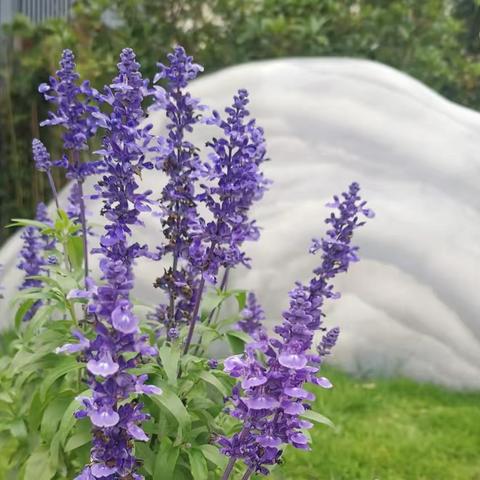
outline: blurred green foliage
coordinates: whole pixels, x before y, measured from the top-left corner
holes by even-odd
[[[39,132],[38,121],[46,116],[47,107],[35,90],[55,69],[62,48],[72,48],[76,54],[80,73],[98,88],[113,77],[118,52],[126,45],[134,48],[144,68],[145,75],[153,76],[160,52],[180,42],[209,71],[251,60],[291,56],[344,56],[368,58],[388,64],[410,74],[452,100],[473,108],[480,108],[480,95],[477,86],[480,75],[479,52],[480,0],[164,0],[76,0],[70,20],[54,19],[34,26],[24,17],[17,17],[14,23],[5,27],[3,40],[8,55],[1,64],[0,133],[0,226],[6,224],[11,217],[30,217],[37,201],[47,199],[47,188],[41,176],[34,171],[30,153],[30,144],[33,136],[41,136],[55,156],[60,154],[59,140],[46,131]],[[0,229],[0,243],[8,233]]]

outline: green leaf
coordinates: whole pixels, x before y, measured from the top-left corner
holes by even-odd
[[[251,341],[251,338],[245,333],[241,331],[230,331],[226,333],[227,340],[230,346],[233,353],[238,354],[243,353],[244,351],[245,344]]]
[[[202,445],[199,447],[206,459],[212,463],[217,466],[222,470],[224,470],[228,462],[227,457],[221,454],[219,450],[216,446],[207,444],[208,445]]]
[[[245,308],[246,304],[248,291],[244,290],[237,290],[234,292],[238,305],[239,311],[243,310]]]
[[[162,364],[168,379],[168,383],[173,386],[177,386],[178,366],[180,358],[180,352],[178,348],[174,346],[171,347],[164,344],[159,350],[159,354]]]
[[[30,309],[35,302],[35,300],[33,299],[29,299],[21,304],[19,308],[17,309],[14,320],[14,324],[16,329],[18,330],[22,324],[25,315]]]
[[[162,382],[160,386],[164,392],[160,395],[153,395],[149,398],[162,409],[168,411],[176,421],[184,434],[188,433],[191,429],[191,419],[189,413],[180,399],[167,385]]]
[[[44,401],[47,393],[49,389],[53,384],[56,380],[70,372],[77,370],[83,367],[83,365],[77,362],[75,358],[66,356],[68,357],[59,357],[58,363],[49,373],[42,382],[40,389],[40,398],[42,402]]]
[[[13,437],[19,439],[23,439],[27,438],[27,429],[25,423],[22,419],[18,419],[14,421],[9,425],[9,429]]]
[[[57,430],[58,425],[65,411],[69,404],[71,399],[64,396],[60,396],[55,398],[49,403],[44,412],[41,423],[40,429],[43,440],[48,444]],[[32,407],[40,408],[37,405]]]
[[[62,445],[64,445],[70,432],[78,420],[74,416],[75,411],[79,410],[79,403],[77,399],[73,399],[65,411],[61,420],[59,429],[57,433],[58,436]],[[81,397],[86,396],[89,392],[89,390],[85,390],[78,396]]]
[[[51,466],[50,461],[49,454],[48,450],[44,447],[40,447],[29,457],[25,465],[25,469],[24,480],[29,480],[33,479],[38,480],[50,480],[55,474],[55,469]]]
[[[229,391],[215,375],[208,371],[203,371],[199,374],[199,378],[211,385],[224,397],[228,397]]]
[[[191,469],[191,473],[194,480],[208,480],[208,469],[206,460],[201,450],[197,448],[191,448],[187,452],[189,459]]]
[[[72,236],[74,237],[69,237],[67,241],[66,246],[68,257],[72,265],[75,270],[79,270],[83,268],[83,260],[84,256],[83,247],[83,238],[80,236]]]
[[[65,452],[69,452],[78,448],[90,442],[92,438],[91,427],[91,423],[87,420],[78,421],[76,430],[74,434],[69,438],[65,445],[64,450]]]
[[[135,442],[135,456],[143,462],[143,467],[147,473],[151,476],[153,475],[154,471],[156,457],[155,452],[153,452],[148,443],[142,442]]]
[[[13,227],[17,227],[22,226],[20,227],[30,226],[35,227],[41,230],[48,228],[50,226],[46,224],[35,220],[19,218],[12,218],[12,223],[7,225],[7,228]]]
[[[163,437],[160,444],[160,448],[155,459],[155,466],[153,480],[176,480],[174,477],[174,472],[180,452],[180,448],[178,446],[174,446],[172,441],[167,437]]]
[[[207,318],[211,313],[213,311],[219,307],[229,296],[229,294],[218,289],[207,292],[204,296],[202,300],[201,309],[201,315],[202,319]]]
[[[306,410],[301,416],[306,419],[319,423],[329,426],[331,428],[336,430],[337,428],[333,422],[328,418],[319,413],[312,410]]]

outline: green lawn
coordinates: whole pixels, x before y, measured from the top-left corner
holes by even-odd
[[[317,410],[330,418],[339,427],[337,432],[323,426],[315,426],[312,432],[312,452],[304,452],[291,449],[286,455],[284,465],[275,470],[274,480],[480,480],[480,394],[450,392],[430,385],[422,385],[406,380],[357,380],[336,371],[326,370],[326,374],[335,385],[334,390],[317,392]]]

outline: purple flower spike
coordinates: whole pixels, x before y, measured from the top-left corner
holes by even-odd
[[[223,132],[223,137],[215,138],[206,145],[211,148],[210,163],[204,164],[206,181],[202,186],[203,192],[198,196],[207,206],[214,219],[203,226],[202,242],[211,245],[206,250],[201,261],[210,278],[215,279],[220,267],[232,268],[240,264],[250,267],[250,260],[245,254],[242,248],[245,241],[258,240],[260,233],[255,221],[249,218],[249,211],[253,204],[262,198],[270,183],[261,172],[261,166],[267,157],[263,129],[257,126],[254,119],[249,119],[248,102],[248,92],[240,89],[234,97],[232,106],[225,109],[226,118],[222,119],[219,113],[215,112],[209,122],[218,125]],[[255,321],[261,321],[262,314],[254,304],[256,298],[252,297],[250,305],[253,309],[252,314],[260,317]]]
[[[238,327],[243,331],[251,336],[255,339],[259,332],[263,330],[262,324],[265,319],[265,314],[262,308],[258,303],[255,295],[253,292],[249,292],[247,299],[247,303],[246,307],[242,310],[241,315],[241,319],[238,323]]]
[[[18,290],[24,290],[30,288],[39,288],[43,286],[42,280],[30,277],[45,275],[47,271],[45,267],[48,263],[45,257],[49,250],[53,249],[55,243],[47,236],[41,234],[38,228],[31,226],[25,228],[21,236],[23,242],[23,246],[20,252],[20,260],[17,265],[19,269],[25,271],[25,277]],[[42,203],[37,204],[36,220],[47,224],[50,224],[45,205]],[[24,321],[30,320],[41,306],[43,302],[39,300],[33,304],[29,311],[24,316]]]
[[[133,314],[129,291],[133,288],[133,266],[136,259],[149,254],[146,248],[130,241],[132,226],[142,224],[139,214],[149,209],[149,192],[139,192],[136,179],[144,168],[153,167],[144,157],[150,140],[149,127],[139,126],[145,117],[142,104],[147,84],[142,78],[134,52],[126,48],[121,53],[117,76],[101,97],[108,106],[109,114],[94,112],[100,126],[105,129],[102,149],[98,153],[103,156],[104,174],[96,186],[97,195],[103,202],[102,213],[107,221],[99,246],[94,252],[101,255],[100,262],[103,284],[97,285],[87,276],[85,289],[70,291],[68,298],[84,298],[88,300],[87,312],[91,314],[96,336],[87,343],[81,340],[79,346],[65,345],[60,351],[83,351],[87,367],[87,381],[91,391],[91,397],[82,399],[83,408],[76,413],[77,418],[88,416],[92,422],[93,438],[90,463],[78,478],[103,478],[111,480],[123,478],[141,479],[135,472],[138,464],[134,456],[134,440],[145,441],[149,439],[139,425],[150,417],[141,411],[143,406],[135,398],[139,394],[157,395],[162,393],[158,387],[145,384],[147,375],[136,376],[131,370],[140,365],[146,357],[159,354],[149,343],[148,337],[139,333],[139,319]],[[75,78],[70,55],[66,52],[62,69],[65,81],[73,82]],[[71,148],[81,148],[80,136],[72,139]],[[79,116],[77,125],[80,130],[84,116]],[[89,90],[88,86],[84,84],[80,88]]]
[[[32,142],[32,151],[36,169],[43,172],[49,171],[52,165],[50,155],[47,150],[43,143],[39,139],[34,138]]]
[[[224,371],[239,381],[232,391],[230,401],[233,406],[230,414],[244,422],[243,431],[229,439],[225,438],[220,439],[221,451],[230,457],[229,469],[236,459],[243,459],[250,471],[265,475],[269,473],[267,466],[278,463],[282,450],[282,445],[288,444],[300,449],[309,450],[308,439],[301,430],[311,428],[312,424],[300,418],[316,397],[303,386],[310,384],[328,389],[333,386],[328,379],[316,375],[320,368],[323,358],[330,353],[336,342],[339,334],[338,327],[324,333],[316,354],[311,353],[315,331],[326,330],[323,326],[323,305],[326,299],[338,298],[331,281],[336,274],[346,271],[351,263],[358,260],[358,247],[351,245],[353,231],[365,223],[359,220],[360,216],[371,218],[373,213],[360,198],[358,184],[352,183],[342,200],[335,196],[333,206],[338,210],[337,214],[332,213],[325,222],[330,226],[326,236],[321,240],[314,240],[311,252],[322,251],[321,265],[314,270],[314,276],[307,285],[297,284],[290,294],[290,308],[283,313],[283,323],[274,330],[281,338],[269,338],[264,330],[257,330],[255,342],[247,345],[245,354],[231,357],[224,361]]]
[[[51,77],[50,84],[40,84],[39,90],[46,100],[57,106],[56,112],[49,112],[49,118],[39,125],[46,126],[62,125],[66,130],[63,136],[64,147],[68,150],[80,150],[85,149],[87,140],[96,133],[96,122],[92,114],[99,109],[90,103],[99,93],[90,87],[88,82],[78,85],[79,76],[76,70],[75,60],[73,52],[67,49],[62,52],[59,69],[56,73],[56,78]]]
[[[168,340],[173,341],[178,335],[179,324],[188,322],[195,305],[195,292],[198,288],[198,272],[191,266],[191,249],[194,245],[194,239],[202,230],[200,218],[197,208],[196,184],[202,176],[203,167],[196,147],[186,137],[200,120],[200,113],[204,108],[186,89],[189,83],[203,68],[194,63],[182,47],[177,47],[168,56],[168,64],[158,63],[159,71],[154,80],[165,79],[165,89],[155,86],[156,101],[153,108],[164,110],[168,120],[168,134],[166,138],[160,137],[151,149],[155,154],[155,168],[162,171],[168,180],[162,190],[159,203],[161,210],[159,215],[165,242],[157,248],[159,257],[164,258],[168,255],[172,255],[172,266],[155,283],[155,287],[162,289],[168,295],[168,305],[161,305],[157,308],[158,320],[165,328]]]

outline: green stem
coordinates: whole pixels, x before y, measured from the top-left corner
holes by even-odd
[[[78,326],[78,320],[75,312],[74,305],[69,301],[67,301],[67,307],[72,318],[73,323],[77,326]]]
[[[249,480],[251,476],[254,472],[252,468],[247,468],[247,469],[242,478],[242,480]]]
[[[203,291],[205,283],[205,279],[204,279],[202,275],[202,278],[196,294],[196,300],[190,323],[189,331],[188,332],[183,354],[187,353],[191,343],[196,323],[199,309]]]
[[[222,476],[222,479],[220,480],[228,480],[233,469],[237,459],[234,457],[230,457],[229,461],[225,470]]]

